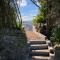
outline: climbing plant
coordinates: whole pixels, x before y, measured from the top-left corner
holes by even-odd
[[[0,28],[6,28],[6,27],[10,28],[14,27],[17,28],[17,22],[16,22],[18,15],[17,17],[18,12],[17,14],[16,3],[15,5],[14,0],[0,0]],[[17,8],[18,8],[18,7],[17,6]],[[20,28],[20,27],[19,26],[19,28]]]

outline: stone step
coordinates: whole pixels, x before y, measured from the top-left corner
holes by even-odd
[[[50,57],[48,56],[49,57],[45,56],[32,56],[32,60],[50,60]]]
[[[32,50],[30,53],[31,56],[49,56],[49,50],[47,49],[43,50]]]
[[[31,40],[29,41],[28,41],[30,45],[33,44],[46,44],[46,41],[44,40]]]
[[[44,49],[48,49],[48,44],[33,44],[35,45],[30,45],[30,50],[39,50]]]
[[[33,50],[30,52],[37,53],[49,53],[49,50],[47,49],[43,50]]]

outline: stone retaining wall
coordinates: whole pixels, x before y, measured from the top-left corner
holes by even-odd
[[[55,56],[54,60],[60,60],[60,47],[56,47],[55,50]]]
[[[21,31],[16,29],[0,29],[0,60],[25,60],[26,56],[26,52],[25,54],[26,50],[26,43],[27,39],[25,35],[26,34]]]

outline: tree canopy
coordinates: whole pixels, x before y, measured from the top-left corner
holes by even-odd
[[[36,19],[33,19],[34,24],[36,21],[36,23],[40,23],[44,21],[46,17],[46,10],[45,5],[46,7],[46,1],[45,0],[41,0],[39,3],[41,7],[39,9],[39,14],[34,18]],[[35,22],[34,23],[34,21],[35,21]]]

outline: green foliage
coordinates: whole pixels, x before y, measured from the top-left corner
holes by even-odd
[[[37,22],[38,23],[42,22],[44,20],[44,16],[42,15],[38,16],[36,17],[38,17]]]
[[[51,42],[54,44],[59,44],[60,42],[60,27],[56,27],[53,31],[52,37],[51,38]]]
[[[41,0],[39,3],[41,7],[40,9],[39,7],[39,14],[33,19],[33,23],[34,25],[38,23],[42,23],[45,19],[46,18],[46,14],[45,14],[47,9],[45,7],[46,3],[47,4],[46,0]]]
[[[0,0],[0,28],[6,28],[6,27],[10,28],[14,27],[15,29],[17,26],[17,22],[16,21],[18,12],[17,14],[16,10],[18,9],[15,8],[13,0]],[[11,3],[12,3],[12,4],[11,5]],[[12,7],[12,5],[13,5],[13,6]]]
[[[47,1],[45,0],[41,0],[40,3],[41,6],[45,6],[47,3]]]
[[[40,11],[44,13],[45,11],[46,13],[46,8],[42,8],[44,7],[40,8]]]
[[[48,0],[48,8],[47,6],[48,10],[47,9],[48,13],[47,15],[49,22],[50,20],[50,22],[49,26],[51,24],[56,26],[58,24],[59,26],[60,24],[59,25],[60,19],[60,0],[49,0],[51,1]],[[60,43],[60,27],[58,27],[54,28],[55,29],[51,28],[53,29],[52,34],[51,40],[52,44],[55,44],[53,45],[58,44]],[[56,23],[57,21],[57,24]]]
[[[33,19],[33,23],[34,25],[40,23],[44,20],[44,16],[42,15],[38,15]]]
[[[17,22],[16,25],[17,23],[16,28],[22,30],[22,24]]]

